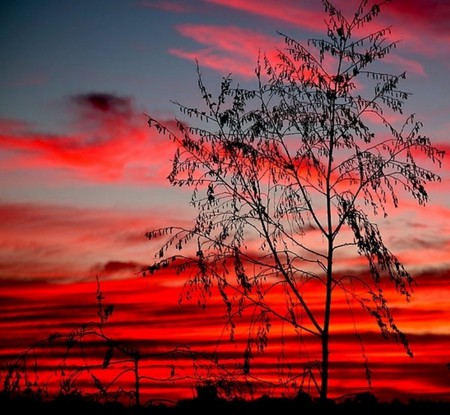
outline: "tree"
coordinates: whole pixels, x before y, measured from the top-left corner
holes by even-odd
[[[75,396],[83,398],[83,391],[78,385],[89,386],[90,380],[99,399],[106,401],[112,397],[116,399],[121,394],[129,396],[136,406],[140,406],[140,387],[142,380],[149,378],[140,374],[140,361],[144,357],[141,352],[132,345],[120,340],[115,339],[106,333],[105,326],[114,311],[114,306],[105,304],[100,282],[97,276],[97,289],[96,293],[98,321],[92,321],[78,326],[66,333],[55,332],[44,338],[16,356],[0,370],[3,383],[2,392],[12,398],[16,396],[33,397],[40,401],[45,393],[50,396],[52,376],[41,382],[39,371],[41,366],[46,366],[38,361],[39,350],[46,348],[55,351],[60,351],[62,357],[54,372],[60,376],[59,385],[54,397]],[[134,390],[128,391],[118,384],[121,377],[128,373],[133,373]],[[99,377],[99,372],[106,370],[115,366],[120,368],[106,382]],[[98,351],[105,352],[102,364],[95,363]],[[89,362],[90,353],[94,358]]]
[[[326,16],[326,36],[301,43],[281,32],[286,48],[278,52],[278,61],[272,61],[266,55],[256,61],[256,88],[245,88],[235,85],[230,75],[223,78],[216,98],[205,86],[198,64],[198,85],[205,105],[203,109],[174,103],[190,122],[177,120],[175,129],[148,115],[149,124],[177,145],[169,180],[172,185],[193,188],[191,203],[199,212],[191,228],[170,226],[148,232],[148,239],[167,237],[155,256],[155,262],[144,271],[152,273],[170,265],[187,274],[187,296],[197,289],[205,301],[215,289],[219,292],[225,304],[232,338],[236,319],[249,307],[253,314],[244,355],[243,372],[249,374],[254,353],[266,349],[273,318],[290,326],[299,337],[316,338],[322,350],[318,362],[305,361],[305,370],[317,387],[320,398],[326,401],[329,391],[330,336],[333,299],[340,292],[351,298],[374,318],[384,336],[401,344],[408,355],[412,355],[406,336],[396,325],[383,290],[385,280],[409,301],[413,277],[383,241],[376,219],[399,205],[399,198],[409,194],[422,206],[428,202],[426,183],[441,180],[431,167],[441,164],[444,153],[432,145],[430,138],[421,134],[422,124],[412,115],[403,117],[403,104],[410,94],[399,89],[399,82],[407,77],[405,73],[393,74],[382,71],[379,62],[397,46],[397,41],[389,41],[390,27],[369,32],[365,29],[379,14],[386,1],[363,0],[349,19],[328,0],[322,0]],[[367,260],[366,266],[344,274],[335,267],[336,261],[351,250]],[[323,308],[315,309],[311,296],[316,295],[321,292]],[[398,126],[388,116],[394,113],[400,114],[405,120]],[[286,299],[281,309],[276,299]],[[370,384],[370,371],[367,367],[366,375]],[[311,235],[321,235],[313,241]]]

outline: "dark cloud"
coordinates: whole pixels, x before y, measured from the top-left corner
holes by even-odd
[[[438,290],[440,286],[444,289],[448,287],[449,282],[450,278],[450,268],[443,266],[441,267],[430,267],[427,269],[425,269],[415,275],[415,277],[418,283],[419,287],[427,287],[434,288]]]
[[[94,264],[91,268],[91,272],[103,278],[114,277],[118,276],[127,278],[140,275],[140,272],[145,268],[145,264],[140,263],[133,261],[110,260],[103,263],[98,263]]]
[[[111,273],[115,273],[123,271],[127,271],[135,272],[140,271],[143,267],[143,265],[141,265],[135,262],[131,261],[127,262],[117,261],[108,261],[108,262],[104,264],[99,267],[99,271],[102,272],[109,274]]]
[[[109,93],[95,92],[84,93],[70,97],[70,101],[82,109],[102,113],[110,113],[118,115],[130,115],[132,112],[132,100],[128,97],[124,97]]]

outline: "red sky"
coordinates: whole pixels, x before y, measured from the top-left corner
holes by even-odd
[[[259,49],[273,57],[275,47],[284,47],[276,30],[301,40],[319,35],[324,23],[320,2],[285,0],[276,3],[268,0],[122,1],[120,5],[98,0],[86,2],[34,1],[3,2],[0,6],[0,41],[4,63],[0,69],[0,208],[0,356],[3,362],[25,348],[56,331],[64,333],[96,317],[96,276],[101,282],[106,301],[116,306],[106,330],[112,336],[134,343],[148,354],[146,392],[152,396],[176,398],[191,395],[195,377],[207,374],[206,366],[192,367],[192,358],[167,358],[166,353],[181,344],[193,351],[215,352],[218,337],[226,338],[223,306],[214,298],[204,311],[188,301],[178,305],[181,278],[168,274],[140,278],[135,272],[150,262],[157,245],[144,239],[145,232],[161,226],[188,223],[194,216],[186,189],[171,188],[166,178],[170,171],[173,145],[146,125],[146,112],[170,123],[177,115],[171,99],[194,106],[199,101],[194,62],[197,58],[208,83],[215,87],[230,71],[238,82],[251,82]],[[383,340],[374,323],[355,310],[366,354],[373,373],[373,391],[381,397],[450,397],[450,303],[450,238],[449,157],[438,171],[443,182],[429,186],[430,202],[425,208],[406,198],[379,223],[386,243],[418,281],[410,304],[393,294],[391,304],[398,324],[409,337],[415,358],[409,358],[400,346]],[[374,27],[392,25],[392,37],[402,42],[385,60],[388,71],[408,73],[403,88],[413,93],[405,108],[424,123],[424,131],[440,149],[449,150],[450,82],[450,4],[444,0],[394,1],[384,7]],[[333,371],[332,395],[339,396],[354,390],[366,390],[361,347],[354,339],[354,324],[343,317],[348,306],[343,299],[337,301],[332,359]],[[280,350],[279,331],[275,328],[269,350],[255,360],[255,372],[266,380],[274,376]],[[226,342],[219,348],[227,356],[236,356],[243,347]],[[52,375],[56,357],[43,349],[40,357]],[[168,381],[172,366],[183,367],[174,377],[189,376],[186,384]],[[354,268],[359,261],[351,256],[338,265],[342,270]],[[297,353],[299,345],[290,337],[287,352]],[[338,0],[335,5],[349,9],[351,2]],[[246,331],[243,323],[239,336]]]

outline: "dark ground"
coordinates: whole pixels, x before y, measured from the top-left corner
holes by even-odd
[[[64,395],[51,400],[45,400],[22,395],[13,397],[2,392],[0,396],[0,414],[5,415],[69,415],[73,414],[80,415],[189,415],[208,413],[214,415],[241,415],[270,414],[281,415],[288,414],[311,415],[410,415],[450,415],[450,400],[441,402],[422,400],[411,400],[407,402],[401,402],[396,400],[386,403],[379,402],[372,394],[361,394],[341,402],[329,401],[325,404],[314,401],[307,395],[292,399],[262,397],[251,401],[246,401],[238,399],[230,400],[224,400],[219,398],[183,400],[174,405],[156,404],[155,403],[140,407],[128,406],[118,402],[101,403],[88,397],[80,395]]]

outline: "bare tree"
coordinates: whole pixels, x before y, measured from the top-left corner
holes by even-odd
[[[323,401],[329,393],[330,334],[333,299],[340,291],[360,304],[376,321],[384,337],[392,339],[403,346],[407,354],[412,355],[406,336],[395,323],[382,288],[385,280],[409,301],[414,278],[383,242],[376,219],[399,205],[399,197],[410,195],[422,206],[429,200],[425,184],[441,179],[431,170],[434,165],[440,166],[444,153],[432,145],[430,139],[420,133],[422,125],[412,116],[403,116],[402,107],[409,94],[399,89],[399,82],[406,77],[404,73],[394,74],[383,72],[379,62],[397,46],[397,41],[389,41],[390,27],[368,32],[366,27],[376,18],[387,1],[362,0],[349,19],[328,0],[322,0],[325,12],[326,36],[301,43],[280,32],[285,44],[276,61],[261,56],[256,65],[256,87],[251,89],[235,86],[231,76],[224,77],[216,98],[206,87],[198,66],[198,83],[204,104],[203,109],[174,103],[188,119],[190,123],[178,120],[175,129],[149,115],[149,124],[177,144],[169,180],[172,185],[193,188],[191,203],[199,212],[191,228],[166,227],[148,232],[148,239],[167,237],[155,256],[155,262],[144,271],[152,273],[170,265],[186,273],[186,293],[189,297],[196,289],[205,302],[214,290],[220,294],[226,307],[231,338],[234,334],[235,319],[247,309],[252,309],[252,319],[243,358],[243,372],[249,374],[254,353],[266,349],[272,320],[279,319],[301,338],[319,342],[321,353],[317,362],[305,360],[304,367]],[[336,260],[351,251],[367,259],[367,265],[349,274],[335,269]],[[311,302],[321,293],[322,307],[318,310]],[[392,112],[405,118],[398,126],[392,120]],[[278,305],[280,297],[285,300],[282,308]],[[370,384],[370,371],[367,367],[366,375]]]

